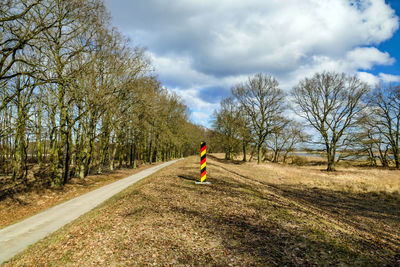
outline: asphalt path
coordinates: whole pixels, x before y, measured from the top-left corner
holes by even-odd
[[[17,223],[0,230],[0,264],[12,258],[13,256],[22,251],[30,245],[36,242],[94,208],[103,202],[131,185],[163,168],[176,162],[178,160],[173,160],[147,169],[123,179],[102,187],[80,196],[46,210],[42,212]]]

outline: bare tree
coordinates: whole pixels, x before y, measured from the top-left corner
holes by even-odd
[[[262,159],[262,147],[267,137],[281,120],[280,114],[285,109],[284,93],[279,87],[278,81],[270,75],[259,73],[254,76],[249,78],[247,82],[238,85],[232,89],[232,93],[239,102],[246,115],[250,118],[252,131],[255,139],[258,155],[258,163],[261,163]]]
[[[83,69],[81,64],[76,63],[81,56],[88,53],[94,41],[94,35],[99,29],[98,25],[105,15],[104,7],[100,1],[94,0],[72,0],[68,1],[55,0],[51,1],[52,13],[55,21],[53,27],[42,32],[41,37],[41,44],[45,51],[44,56],[45,60],[40,67],[42,71],[42,79],[49,83],[48,90],[57,100],[56,113],[60,114],[59,118],[54,121],[53,128],[56,128],[56,136],[59,137],[60,142],[54,142],[55,147],[52,151],[52,181],[53,185],[58,186],[65,184],[69,179],[72,143],[71,145],[72,128],[74,121],[72,115],[72,108],[74,100],[73,83]]]
[[[363,112],[362,118],[359,122],[357,129],[352,135],[353,135],[352,139],[353,141],[347,154],[353,158],[363,158],[367,157],[368,160],[372,166],[378,166],[378,160],[383,167],[388,167],[390,162],[390,145],[385,137],[381,134],[379,130],[376,126],[376,122],[378,119],[377,115],[373,111],[372,113],[370,108],[366,108]],[[369,97],[367,94],[367,98]]]
[[[292,152],[299,143],[305,142],[309,137],[304,133],[304,129],[300,123],[294,121],[288,120],[282,118],[282,124],[280,127],[276,127],[267,139],[266,141],[267,147],[271,149],[273,152],[272,162],[278,162],[280,157],[283,153],[283,161],[285,164],[288,154]]]
[[[53,6],[52,1],[40,0],[6,0],[1,2],[0,9],[0,80],[9,79],[23,74],[28,75],[32,74],[33,69],[21,68],[13,69],[12,66],[16,63],[24,64],[29,66],[34,67],[34,63],[27,61],[24,57],[23,50],[27,48],[38,49],[34,41],[44,31],[52,28],[55,22],[54,18],[51,13]]]
[[[390,86],[385,87],[381,85],[375,88],[367,97],[367,101],[370,113],[368,123],[375,133],[375,138],[372,138],[375,142],[386,143],[392,152],[396,168],[400,169],[400,149],[399,145],[400,141],[400,86],[395,87],[390,85]],[[383,156],[380,148],[379,150],[381,158],[384,159],[383,165],[388,165]],[[387,149],[383,155],[386,156]]]
[[[207,130],[190,122],[188,118],[188,109],[177,96],[167,91],[155,77],[144,49],[131,47],[130,41],[110,25],[110,18],[102,0],[3,0],[0,6],[0,189],[0,197],[18,188],[26,190],[33,180],[26,177],[33,177],[36,182],[53,186],[63,186],[73,176],[84,178],[95,169],[100,173],[105,170],[113,170],[115,162],[119,161],[119,166],[135,167],[137,162],[150,162],[165,160],[197,153],[199,141],[207,136]]]
[[[220,142],[224,148],[225,152],[225,159],[232,160],[236,149],[238,146],[240,141],[239,137],[240,123],[240,110],[238,105],[231,96],[222,100],[220,104],[220,109],[214,112],[214,119],[213,126],[214,130],[220,134]]]
[[[240,116],[238,116],[238,135],[241,140],[243,157],[242,161],[246,162],[247,160],[247,148],[250,143],[253,139],[251,128],[251,120],[249,116],[245,113],[241,107],[239,107],[239,110]]]
[[[369,88],[367,84],[360,81],[356,76],[346,76],[344,73],[340,74],[332,72],[316,73],[312,78],[306,78],[293,88],[292,93],[297,109],[299,115],[307,120],[309,124],[321,134],[322,142],[318,143],[324,145],[327,156],[327,171],[334,171],[335,159],[337,149],[340,140],[347,131],[357,124],[357,117],[363,109],[361,98],[368,92]]]

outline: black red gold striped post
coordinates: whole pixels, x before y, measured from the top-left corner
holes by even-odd
[[[205,142],[201,142],[201,150],[200,148],[201,154],[201,168],[200,181],[203,182],[206,180],[206,144]]]
[[[211,184],[208,182],[206,182],[207,175],[206,168],[206,142],[201,142],[200,151],[200,157],[201,161],[200,166],[200,182],[196,182],[196,184]]]

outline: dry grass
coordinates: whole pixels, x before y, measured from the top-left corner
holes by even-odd
[[[255,178],[263,180],[265,178],[275,184],[289,184],[319,187],[331,190],[341,190],[357,192],[375,192],[400,193],[400,171],[397,170],[383,169],[371,167],[359,167],[357,162],[352,163],[356,166],[352,166],[350,162],[346,162],[336,165],[336,172],[330,173],[325,171],[326,165],[324,158],[310,157],[303,157],[305,162],[311,163],[304,166],[294,166],[282,164],[270,163],[266,163],[259,165],[255,162],[246,163],[246,170],[251,169],[251,173],[255,174]],[[223,158],[223,154],[214,154],[219,158]],[[264,176],[265,172],[268,172],[269,176]],[[234,161],[238,163],[240,161]]]
[[[101,175],[91,175],[83,179],[73,178],[70,183],[59,189],[43,188],[36,188],[29,192],[24,192],[16,194],[10,197],[5,198],[0,201],[0,229],[56,205],[71,199],[95,189],[143,170],[152,166],[150,165],[142,165],[136,169],[123,169],[112,172],[105,173]]]
[[[400,171],[341,169],[337,173],[331,174],[321,171],[321,167],[297,167],[274,164],[257,165],[252,163],[228,162],[217,156],[209,158],[207,169],[212,186],[202,186],[193,184],[199,174],[198,157],[193,157],[181,161],[134,185],[96,209],[34,245],[5,265],[84,266],[167,265],[221,265],[225,266],[280,265],[371,265],[379,266],[400,264],[400,198],[399,193]]]
[[[281,184],[300,185],[316,187],[332,190],[338,190],[354,192],[378,192],[395,193],[400,194],[400,171],[386,168],[367,167],[360,161],[345,161],[336,165],[336,171],[331,173],[326,172],[326,159],[323,157],[307,156],[297,156],[304,163],[301,165],[290,165],[278,163],[272,163],[268,162],[258,165],[256,161],[248,162],[245,165],[247,170],[251,170],[248,174],[254,174],[254,178],[263,180],[265,178],[269,181],[275,184]],[[240,165],[242,157],[238,156],[234,162]],[[224,154],[213,154],[216,158],[223,159]],[[270,175],[264,176],[265,172]]]

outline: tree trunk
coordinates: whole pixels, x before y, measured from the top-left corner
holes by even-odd
[[[110,144],[110,146],[111,148],[109,161],[110,165],[110,171],[114,171],[114,161],[116,153],[117,144],[115,142],[112,146],[112,148]]]
[[[285,164],[287,160],[287,158],[289,151],[286,151],[283,157],[283,163]]]
[[[277,163],[278,161],[278,150],[273,150],[273,157],[272,162]]]
[[[369,147],[367,151],[368,151],[369,157],[369,159],[370,161],[373,166],[377,166],[377,164],[375,156],[373,152],[373,148],[371,147]]]
[[[381,146],[378,146],[379,158],[383,167],[389,167],[389,163],[387,157],[387,149],[388,151],[387,147],[385,152],[381,151],[383,150],[379,147]]]
[[[131,142],[130,146],[130,150],[129,161],[129,167],[132,168],[133,168],[133,145]]]
[[[400,168],[400,164],[399,151],[398,147],[393,147],[393,152],[395,164],[396,169],[399,169]]]
[[[107,156],[109,148],[109,141],[110,137],[109,128],[109,121],[107,116],[104,116],[103,119],[102,124],[103,122],[102,133],[103,131],[102,135],[100,148],[99,155],[99,162],[97,174],[102,174],[103,166],[105,166]]]
[[[86,173],[87,167],[86,163],[89,161],[89,155],[90,137],[87,135],[85,138],[84,145],[83,143],[84,148],[79,153],[79,176],[82,180],[83,179],[87,176],[87,171]]]
[[[38,112],[36,122],[36,146],[37,160],[40,170],[43,166],[43,155],[44,151],[43,151],[42,132],[42,116],[41,97],[39,103],[38,108]]]
[[[257,157],[257,161],[258,159],[257,163],[260,164],[261,164],[262,160],[262,146],[263,145],[259,144],[257,146],[257,154],[258,152]]]
[[[134,142],[133,145],[133,158],[134,156],[133,164],[133,168],[136,169],[137,165],[137,155],[136,142]]]
[[[17,99],[17,107],[18,111],[17,118],[17,126],[15,136],[15,147],[14,160],[13,179],[14,181],[25,178],[26,168],[27,151],[26,150],[27,146],[25,138],[26,132],[26,112],[22,102],[21,96],[22,95],[18,94]]]
[[[66,160],[68,152],[66,151],[67,149],[68,130],[67,129],[67,108],[65,104],[65,89],[62,81],[58,81],[58,84],[57,84],[59,92],[58,104],[60,109],[60,117],[59,126],[60,138],[60,142],[57,149],[58,151],[58,160],[56,173],[55,186],[62,186],[63,182],[62,178],[65,177],[64,171],[67,164]]]
[[[148,149],[148,161],[151,165],[152,164],[153,148],[153,144],[152,137],[150,137],[150,141]]]
[[[119,163],[118,168],[120,169],[122,168],[123,160],[123,146],[120,144],[119,143],[118,156]]]
[[[247,154],[246,147],[247,147],[245,142],[244,140],[242,144],[243,148],[242,146],[243,150],[243,157],[242,161],[246,162],[247,160]]]
[[[85,172],[84,177],[88,176],[90,172],[92,165],[93,160],[94,162],[95,156],[95,145],[96,127],[96,123],[95,114],[91,114],[90,117],[89,123],[88,138],[87,147],[88,145],[88,151],[84,154],[86,158],[85,163]]]
[[[329,153],[328,151],[328,162],[327,171],[330,172],[335,171],[335,153],[334,151],[330,151]]]
[[[64,185],[68,182],[69,176],[70,158],[70,152],[71,148],[70,147],[70,141],[71,141],[69,125],[67,127],[66,137],[65,154],[64,174],[63,179],[63,185]]]
[[[50,145],[49,149],[50,157],[50,171],[51,185],[52,187],[56,186],[60,184],[60,175],[58,171],[58,165],[59,161],[58,157],[59,157],[57,144],[58,134],[55,115],[56,111],[56,107],[52,107],[52,110],[49,110],[49,122],[50,130],[49,128],[50,136]]]

